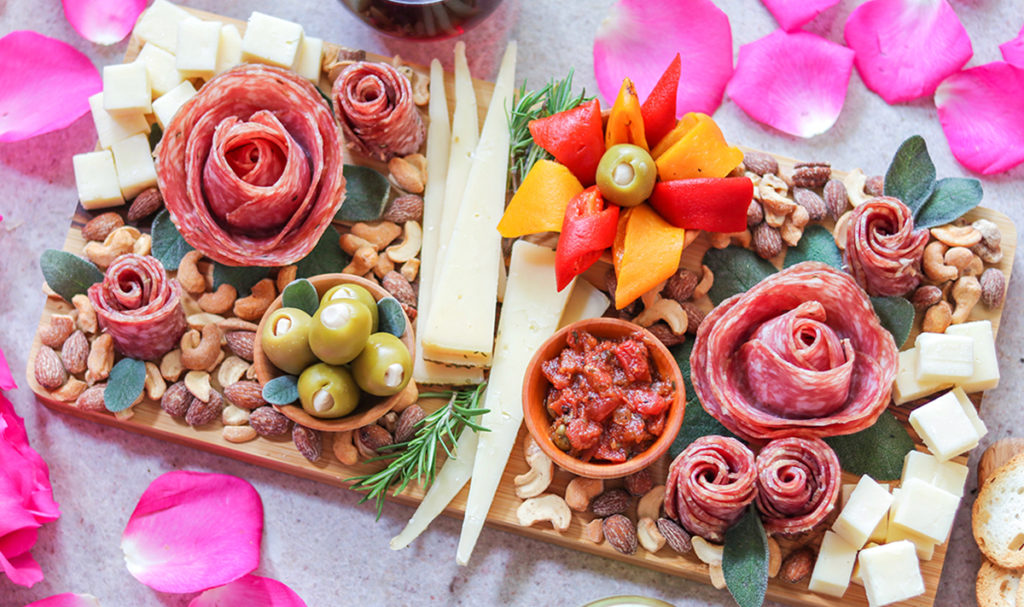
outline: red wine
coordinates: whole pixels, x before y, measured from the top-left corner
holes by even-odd
[[[437,39],[459,35],[485,18],[500,4],[501,0],[342,0],[343,4],[365,22],[383,33],[399,37],[422,39]]]

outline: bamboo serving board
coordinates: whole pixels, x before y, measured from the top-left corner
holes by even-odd
[[[134,407],[134,416],[121,420],[109,414],[84,411],[55,399],[35,381],[32,364],[40,344],[37,336],[30,352],[27,379],[32,389],[47,406],[59,412],[229,457],[278,471],[340,487],[346,487],[344,479],[369,472],[374,466],[363,464],[344,466],[333,455],[330,435],[325,436],[322,459],[313,465],[297,452],[289,438],[269,439],[261,437],[247,443],[233,444],[222,439],[219,422],[195,429],[163,412],[158,403],[146,400]],[[513,478],[529,469],[523,457],[522,440],[528,432],[522,428],[486,521],[489,526],[570,548],[610,558],[704,583],[710,583],[708,568],[693,555],[679,556],[666,547],[654,555],[640,548],[635,555],[621,555],[606,543],[594,544],[582,538],[583,526],[590,516],[574,515],[570,529],[562,535],[549,528],[519,526],[515,513],[521,500],[515,496]],[[834,605],[867,606],[867,601],[862,587],[852,584],[841,601],[807,591],[807,582],[790,584],[770,579],[767,598],[792,605],[825,607]],[[988,218],[1002,229],[1004,257],[999,266],[1009,280],[1017,239],[1016,228],[1008,217],[991,209],[977,208],[966,216],[971,219]],[[933,606],[946,551],[946,544],[936,547],[934,559],[920,563],[927,593],[900,604],[915,607]],[[74,214],[63,249],[81,255],[85,244],[80,229],[91,216],[79,206]],[[705,235],[700,235],[684,252],[681,265],[697,269],[710,242]],[[48,324],[51,315],[72,312],[73,308],[66,302],[49,297],[42,312],[40,326]],[[475,81],[482,123],[493,88],[489,82]],[[971,320],[989,319],[998,332],[1001,312],[977,306]],[[468,491],[466,487],[444,512],[451,516],[462,518]],[[424,492],[416,485],[391,500],[417,505]],[[571,475],[557,468],[550,491],[563,494]],[[668,463],[667,455],[653,467],[654,477],[664,480]],[[198,16],[236,24],[244,29],[244,22],[193,10]],[[906,425],[908,407],[891,407],[892,412]],[[129,60],[137,54],[141,44],[133,37],[127,53]],[[795,160],[779,158],[780,172],[790,172]],[[452,104],[454,88],[452,74],[446,74],[446,87]],[[388,550],[388,538],[381,532],[378,550]],[[589,276],[597,283],[603,269],[593,269]],[[856,482],[857,476],[844,473],[844,482]],[[333,52],[338,46],[325,43],[325,53]],[[429,410],[440,402],[420,401]],[[369,55],[371,59],[390,61],[390,58]],[[981,397],[979,393],[972,398],[980,406]],[[920,439],[911,431],[920,448]],[[411,66],[418,71],[425,70],[419,66]],[[358,159],[361,164],[375,164]]]

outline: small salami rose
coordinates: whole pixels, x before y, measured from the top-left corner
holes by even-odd
[[[902,296],[917,287],[921,279],[921,260],[929,238],[927,229],[914,229],[913,213],[904,203],[893,197],[877,197],[855,208],[848,224],[847,247],[844,252],[844,262],[859,284],[872,296]]]
[[[395,156],[402,156],[416,152],[424,140],[426,133],[425,127],[412,99],[412,89],[409,80],[392,66],[383,63],[367,62],[359,62],[349,65],[335,80],[332,91],[335,107],[349,146],[363,154],[384,162]]]
[[[768,533],[792,535],[809,531],[824,520],[834,507],[840,491],[841,475],[840,463],[836,454],[825,442],[819,439],[785,438],[772,441],[760,451],[756,459],[757,479],[757,493],[756,504]]]
[[[181,288],[177,280],[168,278],[162,264],[155,257],[127,254],[117,258],[107,269],[104,280],[88,288],[88,296],[95,310],[101,327],[110,334],[118,351],[126,356],[142,360],[155,360],[176,346],[188,326],[180,298]]]
[[[718,436],[705,436],[695,440],[671,462],[666,488],[665,507],[667,514],[690,532],[713,542],[722,542],[726,530],[743,516],[746,506],[756,498],[756,472],[754,455],[744,444],[733,438]]]

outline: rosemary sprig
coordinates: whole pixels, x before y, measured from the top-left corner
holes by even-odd
[[[534,163],[541,159],[551,159],[550,154],[534,143],[528,127],[530,121],[574,108],[592,98],[586,96],[585,89],[574,97],[572,93],[572,84],[574,72],[571,70],[565,79],[552,81],[538,91],[528,91],[525,82],[517,94],[517,101],[511,110],[509,118],[510,132],[510,150],[508,184],[510,191],[517,188]]]
[[[449,398],[448,403],[428,415],[417,424],[414,437],[406,442],[390,445],[379,449],[382,454],[366,462],[386,461],[388,465],[376,472],[346,479],[353,482],[352,489],[367,492],[359,503],[375,499],[378,519],[381,514],[386,495],[392,486],[398,485],[392,495],[398,495],[415,479],[427,489],[435,478],[438,444],[450,458],[455,456],[453,450],[460,434],[466,428],[480,432],[489,430],[476,423],[475,419],[489,410],[479,408],[480,398],[486,383],[469,389],[421,393],[419,398]]]

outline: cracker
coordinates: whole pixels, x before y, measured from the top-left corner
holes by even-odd
[[[978,607],[1015,607],[1020,604],[1018,598],[1024,590],[1024,585],[1020,585],[1021,573],[1003,569],[985,560],[978,572],[976,587],[976,592]]]
[[[995,564],[1007,569],[1017,569],[1024,568],[1024,453],[1020,453],[994,472],[989,480],[984,483],[972,509],[972,528],[975,539],[982,553]]]

